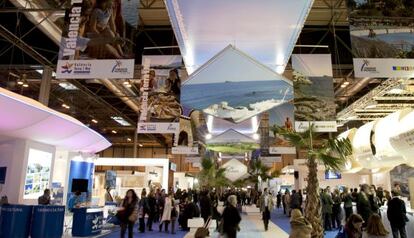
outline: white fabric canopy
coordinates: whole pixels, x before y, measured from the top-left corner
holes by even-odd
[[[5,137],[27,139],[59,147],[73,151],[77,151],[95,153],[108,148],[111,144],[104,137],[74,118],[49,108],[34,100],[12,92],[0,87],[0,136]]]
[[[313,0],[293,0],[289,1],[281,0],[207,0],[165,0],[166,5],[175,34],[189,74],[193,72],[229,44],[233,45],[252,56],[257,60],[277,72],[282,73],[289,59],[300,32],[313,3]]]

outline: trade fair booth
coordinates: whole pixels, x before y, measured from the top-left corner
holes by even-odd
[[[77,163],[89,162],[89,167],[93,168],[92,155],[112,145],[106,139],[79,121],[71,117],[53,110],[36,101],[0,88],[0,109],[3,113],[0,119],[0,179],[0,195],[7,197],[8,204],[1,205],[0,226],[0,236],[5,237],[28,237],[52,237],[61,236],[64,227],[67,197],[71,198],[73,182],[81,177],[89,179],[90,186],[82,194],[85,198],[83,206],[89,206],[88,194],[91,190],[92,184],[93,170],[84,170],[76,166]],[[52,189],[52,203],[47,206],[37,205],[38,199],[45,189]],[[96,227],[96,232],[100,232],[102,227]]]

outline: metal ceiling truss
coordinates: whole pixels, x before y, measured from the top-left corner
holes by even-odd
[[[409,82],[409,79],[393,78],[389,79],[385,80],[379,85],[364,96],[360,98],[349,106],[337,114],[337,119],[339,124],[343,124],[351,120],[374,120],[381,117],[388,115],[390,113],[384,113],[384,115],[379,115],[380,113],[375,112],[371,112],[364,113],[364,115],[360,117],[361,111],[365,111],[367,109],[370,111],[374,108],[368,108],[371,106],[376,108],[379,103],[375,100],[380,98],[386,101],[391,101],[393,105],[410,105],[406,104],[394,103],[399,100],[393,100],[399,97],[389,97],[385,96],[391,89],[400,87],[401,84],[405,84]],[[379,110],[383,107],[381,102]]]

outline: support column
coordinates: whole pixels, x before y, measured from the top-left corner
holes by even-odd
[[[41,84],[40,86],[39,99],[38,101],[46,106],[48,106],[49,100],[50,91],[51,87],[52,75],[52,68],[48,66],[44,66],[43,71]]]
[[[133,149],[133,158],[137,158],[138,156],[137,157],[138,153],[138,126],[135,130],[134,138]]]

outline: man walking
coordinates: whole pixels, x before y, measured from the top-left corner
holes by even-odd
[[[398,190],[394,189],[392,192],[392,198],[388,203],[387,216],[389,221],[390,221],[393,237],[394,238],[405,238],[407,237],[405,228],[407,220],[408,220],[406,214],[406,209],[404,201],[399,198],[400,194]]]
[[[267,188],[265,188],[263,193],[261,197],[260,198],[260,210],[262,213],[262,217],[264,224],[265,231],[267,231],[270,218],[270,213],[274,206],[272,196],[269,195]]]

